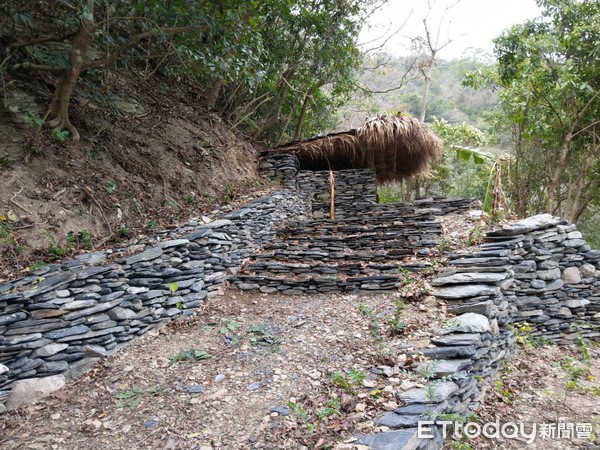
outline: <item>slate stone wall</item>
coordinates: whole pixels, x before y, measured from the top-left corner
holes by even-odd
[[[245,258],[272,240],[276,227],[289,221],[305,221],[310,214],[310,203],[305,196],[296,192],[274,193],[257,200],[243,208],[225,215],[221,219],[202,225],[192,222],[179,229],[168,230],[145,239],[128,248],[89,254],[57,264],[51,264],[31,275],[0,286],[0,364],[9,369],[0,371],[0,413],[16,380],[49,376],[77,371],[87,360],[111,353],[128,341],[152,328],[176,318],[184,318],[195,312],[206,299],[215,296],[227,277],[238,270]]]
[[[432,282],[434,295],[448,303],[448,311],[457,315],[442,326],[427,348],[417,350],[429,359],[424,363],[432,375],[428,388],[416,388],[397,394],[398,399],[405,405],[380,417],[376,423],[394,430],[372,435],[358,435],[359,442],[378,448],[440,449],[443,445],[440,429],[434,426],[434,439],[418,439],[417,421],[435,420],[435,413],[463,413],[477,409],[485,393],[485,380],[496,375],[501,364],[515,349],[516,340],[512,325],[525,322],[531,324],[533,336],[541,336],[559,343],[569,343],[578,333],[590,339],[598,340],[600,324],[600,253],[585,244],[575,226],[546,214],[509,224],[487,234],[484,243],[475,251],[463,252],[449,256],[452,269],[438,275]]]

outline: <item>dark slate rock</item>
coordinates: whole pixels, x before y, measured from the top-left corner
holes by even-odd
[[[159,257],[163,254],[163,250],[159,247],[155,247],[140,253],[136,255],[131,256],[125,259],[126,264],[130,265],[141,262],[153,260]]]
[[[194,384],[192,385],[188,385],[183,388],[186,393],[193,394],[197,394],[202,393],[206,390],[205,389],[202,385],[198,384]]]
[[[40,295],[49,291],[55,289],[68,283],[76,279],[76,274],[72,272],[68,272],[53,276],[45,279],[28,290],[21,293],[22,298],[27,299],[35,296]]]
[[[432,338],[431,342],[436,345],[446,346],[463,345],[469,345],[478,344],[481,340],[481,334],[477,333],[457,333],[444,336]]]
[[[6,325],[26,319],[27,315],[25,312],[17,312],[11,314],[5,315],[1,315],[0,318],[0,326]]]
[[[438,277],[431,282],[432,286],[442,286],[452,284],[461,284],[484,283],[489,283],[493,284],[508,278],[508,273],[498,273],[494,272],[482,273],[471,273],[467,272],[465,273],[459,273],[452,275]]]
[[[372,450],[400,450],[405,448],[410,449],[416,449],[418,445],[419,441],[416,428],[409,428],[409,429],[387,432],[377,433],[373,435],[367,435],[361,434],[356,436],[358,439],[358,443],[368,446]]]
[[[44,333],[44,337],[50,339],[58,339],[70,336],[83,334],[91,330],[87,326],[83,325],[78,325],[78,326],[51,331]]]
[[[449,287],[440,287],[433,290],[432,294],[443,299],[457,299],[488,295],[493,296],[498,295],[500,291],[499,288],[480,284],[476,284],[472,285],[461,285]]]
[[[469,346],[447,346],[443,347],[427,348],[419,350],[419,352],[429,358],[434,359],[454,358],[461,357],[469,357],[474,355],[476,351],[476,347],[471,345]]]

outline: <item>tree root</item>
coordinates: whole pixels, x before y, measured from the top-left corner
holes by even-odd
[[[52,128],[52,133],[57,133],[63,131],[69,132],[72,142],[78,142],[80,139],[80,135],[77,129],[71,123],[67,116],[67,118],[58,116],[54,118],[47,121],[46,124],[49,128]]]

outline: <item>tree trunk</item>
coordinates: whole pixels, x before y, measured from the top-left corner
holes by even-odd
[[[314,90],[314,87],[311,87],[306,93],[304,99],[301,111],[297,123],[294,135],[292,141],[298,141],[301,135],[302,128],[306,112],[308,107],[308,103]]]
[[[207,107],[210,109],[214,109],[218,100],[219,96],[223,83],[221,81],[217,81],[206,94]]]
[[[94,6],[94,0],[87,0],[86,9],[83,11],[80,28],[73,41],[70,59],[70,67],[63,74],[59,80],[55,89],[51,102],[48,126],[52,127],[54,132],[67,131],[71,134],[71,137],[74,142],[79,140],[80,136],[77,130],[71,123],[69,117],[69,103],[80,74],[88,55],[90,40],[90,32],[92,31],[94,22],[93,10]]]
[[[425,119],[428,101],[431,83],[431,75],[429,72],[425,73],[424,71],[424,86],[420,106],[419,121],[424,124]]]

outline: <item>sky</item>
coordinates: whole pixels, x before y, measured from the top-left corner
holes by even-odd
[[[455,4],[457,0],[430,0],[433,6],[428,22],[436,32],[441,21],[439,40],[440,45],[452,39],[452,42],[439,52],[439,57],[443,59],[458,58],[470,49],[482,49],[491,54],[493,49],[492,40],[509,27],[540,15],[540,11],[534,0],[461,0],[446,12],[442,21],[442,16],[447,6]],[[400,32],[388,40],[384,48],[386,52],[397,55],[405,55],[409,53],[410,37],[424,35],[423,19],[428,13],[428,0],[389,0],[385,6],[370,17],[359,38],[360,49],[364,50],[376,47],[384,42],[386,37],[376,40],[382,36],[388,36],[395,31],[406,21],[405,25]]]

